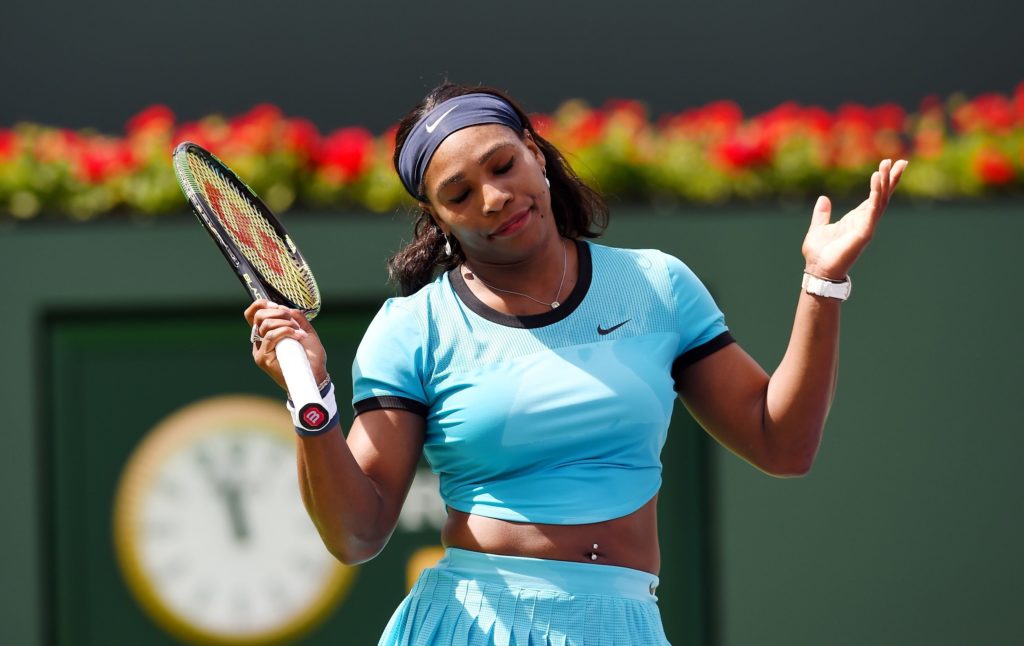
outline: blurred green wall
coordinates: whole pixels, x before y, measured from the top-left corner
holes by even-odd
[[[709,587],[704,601],[713,613],[705,644],[927,644],[1012,643],[1024,633],[1017,605],[1024,596],[1020,496],[1024,479],[1015,465],[1024,443],[1016,398],[1022,345],[1016,320],[1021,310],[1013,265],[1024,228],[1020,201],[955,206],[893,206],[854,272],[854,294],[844,308],[840,387],[817,463],[809,476],[789,481],[766,477],[722,449],[711,450]],[[0,535],[0,643],[37,644],[54,635],[51,541],[55,533],[47,524],[54,484],[48,480],[51,419],[48,403],[48,335],[53,326],[109,319],[148,320],[225,313],[225,304],[245,299],[198,225],[184,217],[175,221],[20,227],[0,230],[0,278],[6,288],[6,354],[0,365],[0,397],[5,413],[0,426],[0,513],[5,529]],[[770,371],[778,362],[787,343],[802,267],[799,250],[811,205],[655,212],[616,208],[606,242],[623,246],[658,247],[684,258],[714,292],[738,341]],[[296,216],[288,223],[321,278],[330,309],[365,309],[388,294],[382,260],[410,230],[404,219],[356,215],[344,217]],[[667,543],[663,589],[701,579],[672,558],[695,546]],[[670,598],[659,591],[664,615],[681,616],[699,605],[689,594]],[[662,519],[671,524],[674,510],[662,506]],[[675,472],[666,474],[666,487],[674,486]]]

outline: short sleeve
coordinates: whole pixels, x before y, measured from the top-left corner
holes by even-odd
[[[423,377],[424,353],[424,339],[420,325],[414,314],[401,305],[397,299],[388,299],[370,324],[357,350],[352,369],[353,379],[353,408],[356,416],[367,411],[385,408],[408,410],[426,416],[428,409]]]
[[[682,373],[687,367],[735,341],[725,323],[724,316],[707,289],[689,267],[679,259],[666,254],[665,259],[668,267],[676,309],[676,320],[680,337],[672,372],[676,390],[680,389]]]

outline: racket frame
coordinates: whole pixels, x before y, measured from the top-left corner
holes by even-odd
[[[232,268],[242,284],[254,300],[263,299],[301,311],[309,321],[319,313],[319,307],[311,309],[293,301],[271,285],[266,283],[241,252],[204,197],[193,183],[198,180],[188,165],[188,155],[196,154],[212,167],[226,182],[232,185],[251,203],[284,243],[288,252],[296,263],[306,268],[303,277],[319,303],[319,290],[308,264],[282,224],[252,189],[216,156],[193,142],[185,141],[177,145],[172,154],[172,161],[179,184],[198,219]],[[307,431],[325,430],[330,419],[307,358],[299,343],[289,338],[278,342],[278,358],[291,398],[295,405],[298,419]]]
[[[188,153],[194,153],[210,163],[227,182],[234,185],[253,205],[284,243],[296,263],[308,268],[308,264],[286,230],[273,213],[250,187],[217,157],[197,144],[186,141],[176,146],[172,156],[179,181],[191,206],[208,233],[214,240],[224,256],[232,266],[243,285],[255,300],[264,299],[303,311],[308,320],[312,320],[319,312],[319,308],[309,309],[295,302],[261,279],[259,274],[241,252],[230,235],[220,222],[208,203],[191,183],[181,181],[181,167],[187,168],[188,176],[194,176],[188,166]],[[319,290],[310,270],[305,273],[309,280],[309,286],[319,299]]]

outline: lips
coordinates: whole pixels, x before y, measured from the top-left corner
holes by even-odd
[[[514,216],[497,229],[490,234],[491,237],[498,237],[512,234],[519,230],[526,221],[530,214],[532,208],[528,208],[519,214]]]

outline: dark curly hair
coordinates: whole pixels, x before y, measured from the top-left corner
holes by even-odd
[[[494,95],[506,101],[516,112],[524,125],[524,131],[528,132],[545,157],[554,217],[560,234],[571,239],[599,237],[608,224],[608,208],[601,195],[584,183],[573,170],[559,150],[536,132],[526,113],[520,106],[501,91],[485,86],[464,86],[446,82],[427,93],[426,97],[404,117],[398,125],[393,163],[397,173],[401,151],[412,128],[437,105],[449,99],[471,93],[485,93]],[[388,260],[389,278],[398,285],[402,295],[410,295],[432,281],[438,268],[448,271],[464,261],[465,257],[459,245],[454,245],[450,256],[444,253],[444,237],[440,228],[427,211],[420,206],[414,226],[414,240]]]

